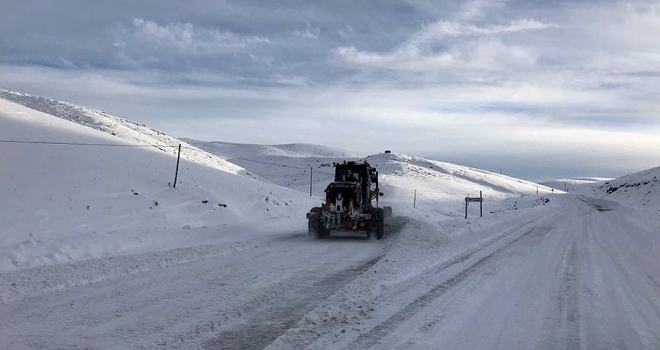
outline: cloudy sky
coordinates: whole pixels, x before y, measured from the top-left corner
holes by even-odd
[[[617,176],[660,165],[660,1],[477,0],[468,1],[392,0],[273,1],[131,0],[96,1],[82,0],[0,0],[0,87],[95,107],[123,118],[134,120],[176,136],[232,142],[269,144],[307,142],[342,148],[363,156],[386,149],[468,165],[535,180],[574,176]]]

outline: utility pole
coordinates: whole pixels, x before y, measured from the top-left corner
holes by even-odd
[[[310,166],[310,198],[312,195],[312,191],[313,175],[313,168],[314,167]]]
[[[173,187],[176,188],[176,185],[178,176],[178,172],[180,160],[181,149],[181,145],[180,143],[178,147],[177,160],[176,166],[175,177]]]
[[[416,199],[417,191],[415,188],[414,193],[414,208],[416,208]]]

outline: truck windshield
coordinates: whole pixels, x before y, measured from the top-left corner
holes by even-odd
[[[335,177],[335,181],[360,181],[361,178],[359,169],[354,169],[342,167],[337,167],[336,170]]]

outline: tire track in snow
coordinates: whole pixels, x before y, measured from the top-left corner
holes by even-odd
[[[373,347],[383,338],[393,331],[399,324],[411,318],[421,310],[445,294],[445,293],[458,285],[466,279],[483,268],[491,261],[503,253],[509,248],[518,243],[527,239],[537,241],[544,235],[550,231],[549,227],[538,226],[530,229],[525,233],[492,252],[482,257],[442,283],[435,286],[429,291],[417,298],[401,310],[388,318],[368,332],[362,334],[354,341],[349,344],[345,349],[361,349]],[[442,268],[443,270],[470,260],[479,253],[490,249],[508,234],[502,235],[485,246],[458,257]],[[521,227],[514,231],[520,230],[526,225],[521,225]]]
[[[579,259],[577,243],[574,237],[572,237],[572,243],[569,244],[562,257],[559,287],[557,294],[558,311],[550,315],[544,327],[547,341],[545,349],[568,349],[566,350],[580,349],[580,318],[579,295],[578,287],[579,285]],[[564,340],[560,342],[557,340]]]
[[[18,345],[33,344],[47,348],[65,348],[82,347],[93,344],[102,348],[122,347],[138,349],[166,348],[199,349],[208,341],[222,335],[247,335],[260,333],[261,338],[255,336],[247,339],[256,342],[254,348],[260,347],[288,329],[290,320],[295,323],[301,318],[296,313],[306,313],[376,263],[383,253],[381,244],[373,242],[313,242],[305,234],[277,234],[266,241],[250,242],[244,250],[211,258],[126,276],[92,285],[56,292],[45,297],[29,298],[0,306],[0,314],[10,315],[7,319],[0,318],[0,348],[14,348]],[[41,323],[41,329],[20,333],[20,324]],[[226,348],[244,348],[248,346],[236,342]],[[216,344],[210,348],[226,347]]]
[[[202,348],[209,349],[262,349],[283,334],[306,314],[318,306],[321,302],[369,269],[382,258],[378,257],[354,267],[349,268],[326,277],[310,285],[303,283],[298,284],[296,288],[291,288],[291,284],[287,283],[286,288],[273,297],[267,305],[261,305],[246,311],[251,315],[242,320],[242,328],[222,331],[212,339],[205,342]]]

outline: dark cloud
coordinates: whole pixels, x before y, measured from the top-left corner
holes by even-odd
[[[372,2],[339,1],[333,2],[281,1],[275,2],[175,1],[171,0],[139,2],[123,0],[108,2],[66,0],[55,2],[43,0],[28,0],[3,4],[5,17],[0,26],[3,44],[0,48],[0,62],[12,64],[22,63],[67,68],[63,61],[76,67],[99,68],[115,67],[125,69],[191,70],[200,70],[247,75],[267,75],[273,71],[288,71],[292,66],[312,76],[319,70],[314,67],[324,61],[328,51],[337,45],[348,44],[380,50],[388,49],[417,29],[421,22],[432,19],[414,7],[398,1]],[[185,35],[191,35],[189,45],[184,45]],[[314,33],[313,37],[301,35],[299,33]]]

